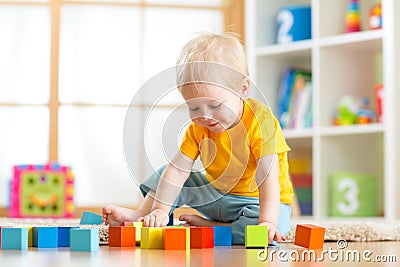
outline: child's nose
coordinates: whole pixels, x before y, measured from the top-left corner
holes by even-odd
[[[201,118],[203,120],[209,120],[213,118],[211,117],[213,117],[211,112],[209,111],[211,110],[206,109],[202,111]]]

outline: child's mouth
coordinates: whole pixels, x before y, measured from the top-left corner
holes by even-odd
[[[214,127],[218,125],[218,122],[215,123],[207,125],[210,127]]]

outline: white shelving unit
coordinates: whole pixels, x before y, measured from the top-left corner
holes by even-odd
[[[396,164],[400,156],[400,107],[397,103],[400,98],[400,18],[394,14],[400,14],[400,0],[382,0],[383,28],[379,30],[367,30],[368,9],[379,0],[359,0],[362,31],[345,34],[345,19],[348,0],[296,0],[246,0],[246,44],[250,71],[250,75],[267,99],[273,111],[277,115],[277,103],[279,82],[283,71],[289,67],[296,67],[313,70],[313,125],[312,129],[296,130],[284,130],[285,136],[293,151],[300,149],[307,152],[312,161],[313,187],[313,217],[318,218],[328,217],[329,176],[336,171],[349,171],[375,174],[378,179],[378,218],[392,219],[400,217],[400,198],[398,193],[400,182],[400,164]],[[381,123],[377,122],[362,125],[334,126],[332,121],[339,98],[346,94],[369,97],[372,109],[376,110],[375,99],[375,86],[380,82],[385,85],[384,108],[385,120]],[[312,39],[283,45],[276,44],[276,14],[280,8],[300,4],[312,5]]]

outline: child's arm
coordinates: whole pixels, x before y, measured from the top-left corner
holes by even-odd
[[[280,242],[285,240],[285,237],[281,235],[277,229],[279,215],[280,203],[279,167],[277,155],[270,155],[259,158],[257,162],[256,179],[259,191],[260,214],[259,217],[259,225],[267,225],[269,234],[269,244],[273,240]]]
[[[191,158],[184,154],[180,152],[178,152],[169,164],[161,175],[159,183],[156,192],[155,199],[154,199],[151,213],[143,217],[144,225],[150,227],[158,227],[167,226],[169,217],[168,215],[172,205],[175,201],[178,195],[181,190],[184,183],[187,179],[189,175],[192,168],[194,162]]]

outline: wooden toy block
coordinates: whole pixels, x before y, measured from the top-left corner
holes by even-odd
[[[141,239],[141,229],[143,226],[143,222],[132,222],[128,221],[130,222],[124,222],[120,225],[123,226],[131,226],[135,227],[136,233],[135,232],[136,239],[136,243],[139,244]]]
[[[324,242],[325,228],[310,224],[297,224],[296,227],[294,244],[300,246],[310,249],[322,249],[323,247]]]
[[[267,247],[268,245],[268,228],[267,226],[253,225],[247,225],[245,229],[245,246],[246,248],[250,248]]]
[[[135,235],[136,231],[135,227],[129,226],[110,226],[109,229],[108,245],[110,246],[121,247],[135,247],[136,245],[136,239]]]
[[[166,250],[181,250],[190,249],[190,228],[178,227],[170,227],[166,228],[163,228],[163,248]]]
[[[71,229],[76,229],[79,227],[77,226],[63,226],[58,228],[58,247],[69,247],[70,245],[70,233]]]
[[[190,230],[190,244],[191,248],[200,248],[202,249],[207,248],[213,248],[214,246],[214,228],[210,227],[191,227]]]
[[[80,224],[85,224],[83,225],[92,224],[96,224],[96,225],[104,223],[102,221],[102,217],[100,215],[90,212],[83,212],[82,215],[80,222]]]
[[[45,226],[43,227],[32,227],[32,245],[33,247],[44,248],[57,248],[58,246],[58,227],[49,227]]]
[[[141,240],[141,230],[144,224],[143,222],[133,222],[133,227],[135,227],[136,231],[135,235],[136,237],[136,243],[139,244]]]
[[[7,227],[3,227],[2,230],[1,240],[1,244],[2,250],[27,250],[28,248],[28,229],[26,228],[19,228]]]
[[[80,229],[71,229],[70,232],[70,250],[73,251],[84,251],[89,252],[98,251],[99,249],[99,230],[98,228],[94,228],[86,229],[78,228]]]
[[[33,246],[32,241],[32,228],[34,227],[30,226],[27,226],[28,232],[28,247],[32,247]]]
[[[232,227],[230,226],[214,226],[214,246],[231,246],[232,244]]]
[[[163,230],[162,228],[154,227],[142,227],[141,230],[141,238],[140,247],[143,249],[162,249],[163,247]]]

